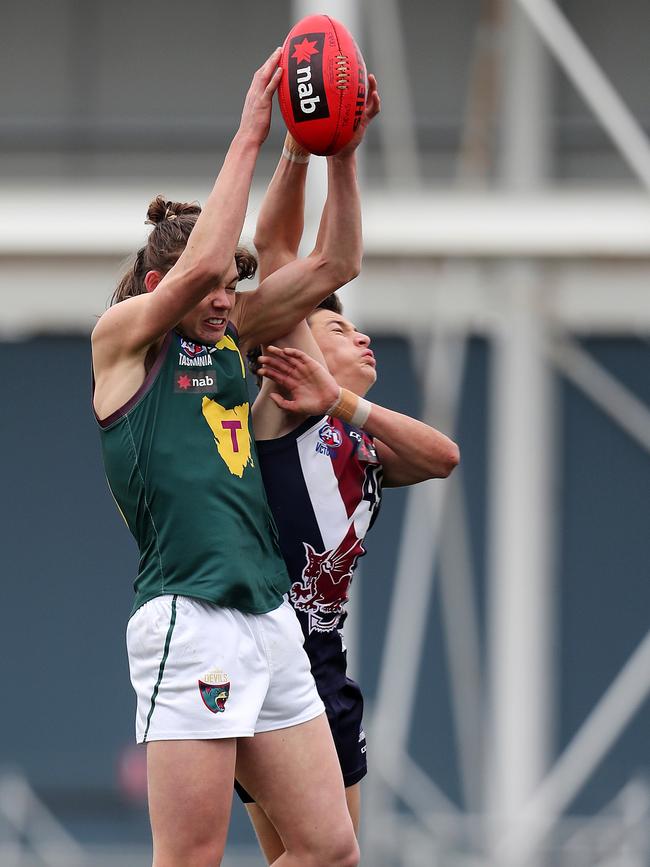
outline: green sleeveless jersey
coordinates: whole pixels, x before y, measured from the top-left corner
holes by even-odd
[[[278,544],[277,531],[268,505],[249,424],[249,410],[244,365],[238,348],[236,332],[232,326],[214,347],[195,344],[170,331],[156,360],[139,391],[121,409],[99,422],[106,475],[114,498],[140,550],[139,571],[134,583],[136,595],[133,611],[152,598],[164,594],[186,595],[249,613],[263,613],[278,607],[290,584]]]

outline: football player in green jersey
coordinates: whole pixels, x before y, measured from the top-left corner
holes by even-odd
[[[155,228],[93,331],[94,409],[100,429],[107,476],[113,495],[141,550],[135,604],[127,632],[131,678],[138,697],[136,739],[147,744],[149,805],[154,845],[154,867],[206,867],[220,863],[225,844],[235,771],[282,835],[286,850],[276,864],[353,867],[360,859],[336,754],[292,609],[282,597],[289,587],[250,437],[242,351],[289,332],[318,302],[358,273],[361,255],[360,211],[354,149],[363,137],[365,122],[350,147],[328,159],[328,194],[317,242],[311,254],[275,271],[252,292],[235,294],[237,282],[255,271],[254,257],[237,248],[257,155],[269,131],[272,98],[280,79],[278,48],[255,74],[245,101],[240,124],[204,209],[156,199],[147,214]],[[379,103],[368,102],[368,116],[377,112]]]

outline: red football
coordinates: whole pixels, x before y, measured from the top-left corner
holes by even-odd
[[[290,31],[284,43],[280,63],[283,73],[278,92],[279,105],[286,125],[293,138],[303,147],[313,154],[326,155],[334,154],[349,142],[358,126],[366,104],[367,84],[366,67],[360,51],[351,35],[344,25],[326,15],[311,15],[298,22]]]

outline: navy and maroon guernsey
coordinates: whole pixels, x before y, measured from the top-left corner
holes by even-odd
[[[279,531],[281,549],[288,568],[291,582],[289,598],[297,614],[305,636],[305,645],[320,695],[327,695],[341,688],[346,679],[346,660],[341,631],[346,615],[344,608],[357,559],[365,553],[363,541],[377,514],[380,506],[382,470],[371,438],[362,431],[332,417],[311,417],[290,433],[277,439],[257,441],[257,450],[268,499]]]

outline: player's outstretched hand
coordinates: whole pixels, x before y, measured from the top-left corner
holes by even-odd
[[[368,74],[368,91],[365,109],[358,127],[349,143],[338,152],[335,157],[347,156],[354,152],[364,138],[367,129],[372,120],[381,111],[381,101],[377,86],[377,80],[373,74]]]
[[[304,415],[321,415],[336,402],[339,395],[339,386],[324,366],[300,350],[293,348],[280,348],[268,346],[265,354],[259,357],[259,372],[262,376],[267,377],[281,387],[288,397],[284,397],[277,393],[271,393],[270,398],[283,410]]]
[[[255,73],[245,99],[239,129],[240,133],[251,137],[254,142],[260,145],[264,142],[269,133],[273,96],[279,84],[283,70],[278,65],[282,49],[278,47]]]

